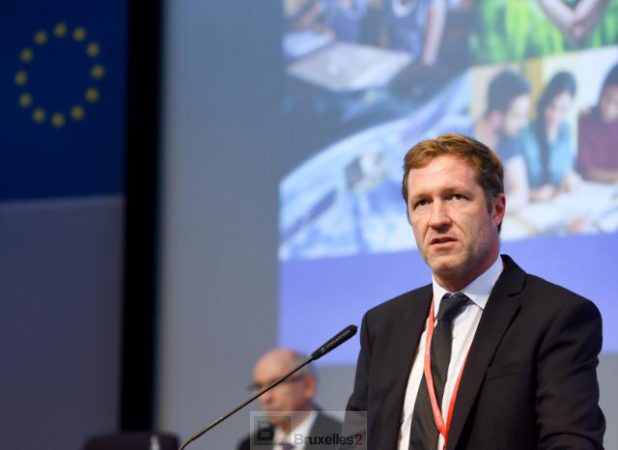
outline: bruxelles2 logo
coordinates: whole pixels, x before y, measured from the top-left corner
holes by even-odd
[[[273,445],[275,434],[275,430],[279,430],[285,434],[289,434],[291,427],[291,417],[287,415],[275,416],[277,417],[255,416],[254,419],[254,427],[256,431],[253,445]]]
[[[56,129],[62,129],[70,123],[82,122],[86,117],[88,109],[94,106],[100,99],[100,85],[106,74],[106,70],[100,59],[101,49],[99,42],[89,38],[87,29],[82,26],[70,26],[64,22],[58,22],[49,29],[40,29],[34,32],[32,41],[21,48],[18,55],[19,65],[14,75],[14,83],[18,90],[17,101],[19,107],[27,113],[36,125],[49,125]],[[58,84],[71,87],[80,86],[79,90],[69,89],[78,93],[72,98],[62,98],[62,102],[50,101],[50,91],[62,89]],[[53,83],[49,81],[53,74],[55,78]]]
[[[253,433],[250,448],[254,448],[258,449],[264,446],[283,445],[293,447],[302,447],[309,448],[314,447],[335,449],[344,446],[351,449],[366,450],[366,442],[363,434],[344,435],[337,433],[330,435],[305,435],[291,432],[291,415],[270,416],[260,415],[254,415],[252,425]],[[287,436],[286,442],[277,442],[275,436],[279,433]]]

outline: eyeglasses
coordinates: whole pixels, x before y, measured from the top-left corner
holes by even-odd
[[[275,379],[265,383],[259,383],[255,382],[246,387],[249,392],[258,392],[264,389],[272,384],[278,380]],[[307,374],[296,374],[298,375],[293,375],[281,382],[278,386],[295,382],[300,380],[304,378]]]

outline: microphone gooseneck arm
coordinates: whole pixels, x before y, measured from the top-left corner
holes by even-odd
[[[180,450],[184,450],[188,444],[194,441],[213,428],[252,402],[265,393],[278,385],[287,379],[295,373],[314,360],[314,357],[310,357],[301,364],[296,367],[290,372],[255,394],[236,407],[231,410],[199,432],[189,438],[180,448]]]
[[[183,450],[192,442],[196,440],[206,433],[249,404],[268,391],[279,385],[311,362],[318,359],[331,351],[352,337],[353,337],[357,330],[357,326],[350,325],[344,329],[311,354],[307,359],[289,372],[268,386],[264,388],[213,422],[205,428],[192,436],[186,441],[182,445],[179,450]]]

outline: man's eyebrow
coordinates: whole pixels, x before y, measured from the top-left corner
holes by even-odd
[[[466,193],[469,192],[469,188],[468,188],[465,186],[459,186],[455,187],[451,187],[447,188],[442,192],[445,194],[461,193],[464,192]]]
[[[438,191],[439,195],[449,194],[462,192],[463,193],[471,193],[472,189],[468,185],[462,184],[455,186],[449,186],[442,189]],[[433,194],[426,192],[419,192],[409,196],[410,202],[416,199],[429,197]]]
[[[414,202],[419,200],[420,199],[427,198],[428,196],[428,194],[424,192],[422,192],[410,196],[409,199],[410,202]]]

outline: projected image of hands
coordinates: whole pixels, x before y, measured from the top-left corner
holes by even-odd
[[[294,115],[308,127],[331,121],[352,127],[375,117],[397,116],[436,91],[468,64],[468,47],[464,38],[468,35],[471,1],[427,0],[285,0],[284,5],[286,31],[283,40],[283,51],[287,81],[285,109],[288,114]]]
[[[290,170],[280,184],[280,261],[394,252],[415,249],[401,194],[402,157],[417,141],[450,131],[474,136],[492,148],[504,162],[507,211],[501,233],[502,241],[515,241],[534,237],[615,233],[618,226],[618,130],[618,1],[523,1],[519,2],[424,0],[285,0],[286,31],[283,40],[286,87],[283,108],[289,131]]]

